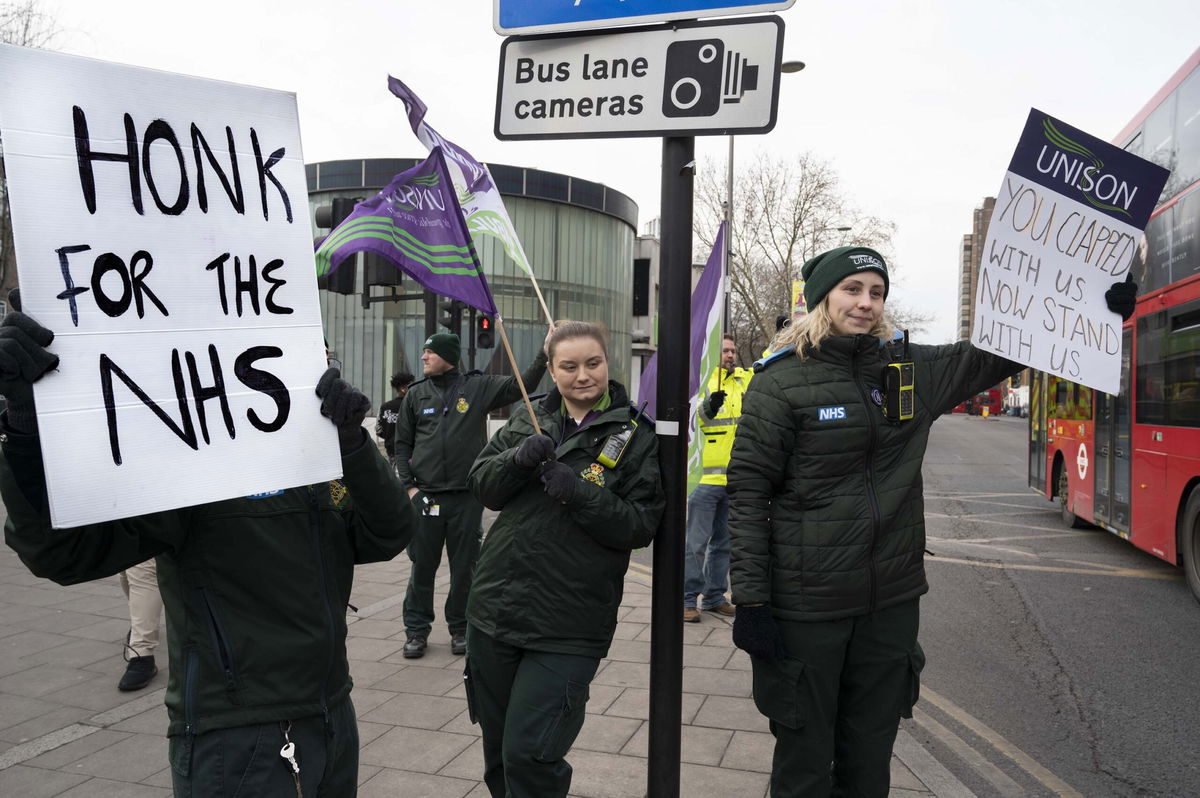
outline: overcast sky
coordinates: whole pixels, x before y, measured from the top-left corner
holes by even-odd
[[[748,162],[759,149],[786,156],[807,150],[833,163],[854,203],[897,224],[894,292],[906,305],[937,315],[925,341],[951,341],[955,333],[958,246],[978,202],[997,191],[1030,106],[1106,140],[1113,138],[1200,44],[1200,3],[1195,0],[1007,0],[988,4],[951,0],[801,0],[785,13],[784,58],[807,62],[804,72],[783,76],[778,124],[768,135],[738,137],[736,162]],[[388,73],[401,78],[427,102],[429,123],[481,160],[537,167],[603,182],[633,197],[639,206],[640,225],[658,215],[661,140],[652,138],[526,142],[498,142],[492,132],[501,37],[492,30],[492,0],[363,0],[294,4],[217,0],[188,5],[151,0],[44,0],[63,30],[56,49],[90,57],[294,92],[298,98],[305,161],[423,155],[408,127],[400,104],[385,88]],[[700,165],[723,170],[727,138],[697,138]]]

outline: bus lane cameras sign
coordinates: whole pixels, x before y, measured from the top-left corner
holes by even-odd
[[[783,20],[772,16],[563,35],[511,37],[504,41],[501,53],[494,134],[502,140],[764,133],[775,127],[783,33]]]

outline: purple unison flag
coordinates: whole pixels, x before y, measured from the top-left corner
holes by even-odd
[[[487,167],[478,161],[468,152],[442,136],[424,120],[427,108],[411,89],[395,77],[388,76],[389,90],[404,103],[412,130],[428,150],[440,146],[451,166],[450,176],[454,179],[464,217],[472,234],[493,236],[500,241],[509,257],[527,274],[533,279],[533,272],[500,193]]]
[[[722,297],[725,224],[721,223],[709,258],[691,297],[689,349],[689,395],[695,398],[700,386],[701,362],[704,354],[706,338],[710,338],[714,317],[719,325],[720,318],[720,301]],[[639,382],[639,401],[647,403],[647,411],[651,417],[656,417],[657,351],[646,365]]]
[[[427,159],[397,176],[377,195],[358,204],[350,215],[320,243],[316,251],[317,275],[332,272],[346,257],[358,252],[373,252],[387,259],[426,288],[440,295],[460,300],[487,314],[496,315],[497,310],[459,206],[441,148],[435,147]]]

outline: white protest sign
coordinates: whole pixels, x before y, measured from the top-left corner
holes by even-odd
[[[976,292],[972,344],[1038,369],[1115,395],[1120,388],[1122,318],[1108,310],[1104,295],[1111,285],[1126,278],[1141,236],[1169,173],[1164,169],[1032,109],[997,198],[984,245]]]
[[[294,95],[10,46],[0,46],[0,115],[23,310],[56,334],[50,348],[61,364],[34,386],[53,526],[68,527],[333,479],[341,473],[335,429],[320,413],[314,387],[325,366],[304,172]]]

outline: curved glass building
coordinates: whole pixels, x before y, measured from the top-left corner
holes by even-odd
[[[637,206],[628,196],[601,184],[561,174],[501,164],[487,164],[501,192],[551,314],[557,319],[600,321],[610,329],[610,376],[628,385],[630,378],[634,243],[637,223]],[[379,267],[359,268],[353,294],[320,291],[323,320],[329,345],[341,361],[346,378],[366,392],[375,407],[392,396],[388,378],[397,371],[407,371],[421,378],[420,356],[427,329],[427,309],[418,284],[405,275],[400,286],[371,285],[367,290],[369,302],[363,303],[364,275]],[[497,238],[476,236],[474,242],[521,371],[529,364],[544,340],[548,325],[528,275],[508,258]],[[417,164],[418,158],[334,160],[306,165],[311,219],[315,237],[329,232],[316,227],[315,210],[339,198],[365,199],[386,186],[395,175]],[[498,334],[493,348],[469,352],[474,336],[473,313],[466,309],[458,333],[462,341],[462,366],[492,373],[512,373]],[[528,386],[531,394],[548,388],[548,376],[540,387]],[[437,322],[436,308],[430,306],[429,323]],[[391,296],[411,297],[392,302]]]

